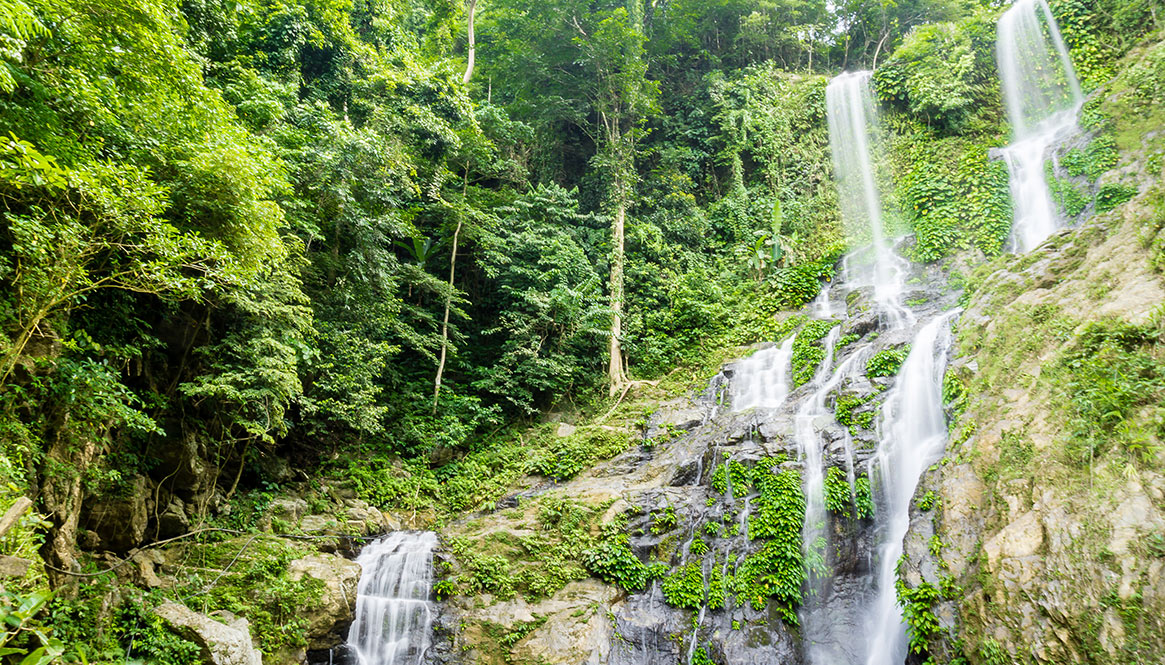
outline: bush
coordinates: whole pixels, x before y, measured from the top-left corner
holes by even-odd
[[[867,361],[866,371],[867,377],[891,377],[896,375],[909,353],[909,344],[905,346],[893,349],[885,349],[877,353]]]
[[[581,430],[570,436],[552,439],[531,463],[531,471],[556,480],[564,480],[572,478],[580,472],[598,461],[607,459],[625,450],[630,444],[630,438],[625,432],[594,428]]]

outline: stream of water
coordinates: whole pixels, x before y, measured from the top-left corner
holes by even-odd
[[[880,481],[877,506],[882,533],[878,549],[878,573],[875,586],[876,592],[866,612],[868,645],[865,661],[866,665],[902,665],[906,656],[906,631],[897,602],[895,586],[896,567],[908,528],[910,504],[923,472],[941,457],[945,447],[947,431],[943,410],[942,383],[950,341],[949,324],[956,311],[936,317],[921,327],[912,340],[910,352],[900,369],[896,382],[884,404],[879,427],[879,443],[877,451],[877,476]]]
[[[1045,162],[1050,148],[1078,131],[1076,119],[1083,97],[1077,77],[1055,20],[1045,0],[1017,0],[1000,19],[997,28],[997,62],[1007,110],[1013,133],[1013,142],[1000,152],[1008,166],[1014,217],[1011,240],[1014,251],[1027,253],[1063,225],[1051,198],[1046,177]]]

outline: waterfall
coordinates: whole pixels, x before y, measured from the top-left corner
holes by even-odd
[[[863,285],[873,287],[876,301],[881,312],[898,323],[909,313],[900,305],[903,282],[903,262],[894,252],[887,239],[873,158],[879,137],[877,110],[870,85],[871,71],[841,74],[830,81],[826,89],[827,121],[842,218],[853,234],[859,234],[868,227],[872,238],[873,257],[870,265],[847,276],[855,286]],[[847,266],[847,271],[854,271],[854,267]]]
[[[792,354],[793,336],[789,336],[780,346],[767,347],[740,362],[737,366],[732,384],[733,389],[732,406],[734,411],[741,411],[750,408],[778,408],[785,400],[789,391],[790,362]]]
[[[348,644],[356,653],[360,665],[419,665],[429,645],[432,617],[429,598],[432,581],[432,551],[437,543],[436,533],[428,532],[411,532],[397,531],[365,546],[357,559],[363,570],[358,586],[355,618],[348,635]]]
[[[911,350],[885,403],[879,427],[879,443],[877,453],[877,470],[881,485],[877,509],[883,524],[884,533],[879,549],[879,566],[875,594],[866,613],[868,644],[866,665],[900,665],[906,659],[906,638],[905,627],[897,603],[895,584],[897,565],[909,525],[909,509],[912,498],[924,471],[941,457],[945,446],[947,432],[942,403],[942,380],[951,339],[949,324],[956,311],[935,318],[919,329],[912,342]]]
[[[1008,115],[1013,131],[1013,142],[1001,151],[1009,169],[1011,196],[1014,207],[1012,245],[1017,252],[1028,252],[1061,226],[1047,186],[1044,163],[1048,149],[1077,130],[1076,119],[1083,97],[1074,69],[1054,18],[1045,0],[1017,0],[999,20],[997,31],[997,61]]]
[[[825,529],[827,519],[824,488],[825,462],[823,453],[827,443],[817,425],[822,418],[832,418],[833,413],[826,405],[826,399],[845,380],[855,375],[863,365],[867,355],[861,352],[855,352],[830,374],[825,362],[815,381],[815,389],[812,395],[805,399],[794,419],[794,436],[804,461],[803,475],[806,505],[802,534],[802,546],[807,561],[819,560],[824,564],[828,558],[829,536]],[[810,570],[807,595],[801,613],[802,629],[807,663],[836,665],[844,661],[845,655],[839,652],[837,634],[848,628],[836,625],[837,615],[823,610],[828,600],[825,596],[827,578],[822,578],[818,570]],[[834,340],[829,339],[826,345],[827,349],[834,347]],[[841,330],[835,327],[830,336]]]

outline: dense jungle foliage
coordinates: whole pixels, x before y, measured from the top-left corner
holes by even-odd
[[[129,492],[136,477],[171,483],[174,458],[194,449],[215,468],[208,492],[226,500],[270,496],[273,465],[345,479],[375,505],[454,511],[494,500],[513,478],[528,472],[564,478],[627,442],[579,435],[531,452],[516,430],[554,407],[605,410],[624,388],[700,362],[709,349],[770,339],[778,332],[772,314],[812,301],[842,252],[863,242],[863,231],[844,228],[838,215],[825,122],[824,85],[838,71],[873,67],[888,130],[887,214],[910,241],[912,259],[937,262],[960,252],[1000,253],[1011,225],[1006,168],[987,153],[1008,140],[992,48],[1000,3],[975,0],[850,0],[472,1],[426,0],[0,0],[0,480],[0,507],[27,494],[37,509],[6,541],[5,553],[42,557],[26,586],[61,586],[76,567],[78,521],[89,506]],[[1161,0],[1052,0],[1087,90],[1109,80],[1115,60],[1162,26]],[[13,595],[0,602],[4,617],[34,616],[48,599]],[[624,377],[608,373],[611,349],[625,364]],[[84,619],[72,616],[74,636],[84,636]]]

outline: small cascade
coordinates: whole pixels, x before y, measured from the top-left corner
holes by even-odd
[[[883,530],[879,548],[876,593],[866,611],[868,646],[865,665],[900,665],[906,658],[906,631],[897,602],[895,584],[897,564],[908,528],[910,503],[924,471],[941,457],[946,441],[947,434],[942,397],[942,380],[951,339],[949,324],[956,311],[935,317],[919,329],[912,342],[911,351],[901,367],[897,380],[885,402],[879,428],[879,443],[877,453],[877,473],[881,486],[876,506]]]
[[[793,337],[791,336],[779,345],[762,349],[742,361],[737,365],[732,386],[733,393],[732,406],[734,411],[740,411],[752,408],[777,408],[783,404],[789,393],[789,383],[790,361],[792,355]]]
[[[806,510],[803,525],[803,548],[807,555],[818,548],[818,538],[822,537],[825,515],[824,492],[824,469],[822,461],[823,445],[814,422],[819,418],[830,413],[824,406],[826,396],[836,385],[836,381],[831,377],[830,362],[822,362],[813,380],[814,394],[804,401],[795,418],[795,438],[801,457],[804,461],[803,478],[806,503]],[[825,339],[825,359],[833,358],[833,350],[840,335],[840,327],[834,327]],[[840,369],[832,375],[836,377],[842,373]],[[844,365],[847,369],[852,363],[848,361]]]
[[[411,532],[400,531],[391,533],[364,547],[356,561],[362,566],[363,570],[358,586],[355,618],[348,635],[348,646],[355,651],[360,665],[420,665],[429,645],[432,620],[432,609],[429,600],[432,581],[432,551],[437,544],[436,534],[429,532]]]
[[[1029,251],[1058,229],[1062,223],[1057,214],[1049,192],[1045,171],[1045,158],[1050,148],[1078,131],[1076,120],[1083,96],[1067,50],[1046,0],[1017,0],[998,22],[996,55],[1006,105],[1013,132],[1013,142],[1000,152],[1009,168],[1011,197],[1014,207],[1012,246],[1018,252]]]
[[[806,508],[802,532],[802,546],[807,560],[825,566],[828,562],[829,535],[826,531],[827,516],[824,498],[825,463],[824,454],[827,443],[817,425],[823,419],[832,420],[832,411],[826,407],[826,399],[842,382],[856,373],[864,365],[865,354],[855,353],[840,364],[832,373],[821,376],[814,393],[805,400],[795,418],[795,439],[804,459],[803,479],[805,488]],[[829,581],[829,570],[814,570],[810,568],[808,581],[809,593],[805,600],[801,616],[806,662],[816,664],[844,662],[845,655],[837,652],[837,646],[841,641],[834,636],[845,627],[834,625],[838,615],[822,610],[822,605],[828,602],[826,587]],[[852,470],[846,470],[852,487]],[[852,448],[852,443],[847,443],[847,449]]]
[[[826,89],[827,116],[831,149],[842,217],[848,227],[860,234],[868,228],[872,240],[870,251],[855,265],[846,264],[847,279],[853,287],[872,286],[879,311],[898,324],[910,313],[900,304],[906,267],[905,262],[895,254],[887,236],[874,158],[878,138],[880,134],[876,106],[870,83],[872,72],[862,71],[841,74],[830,81]]]

